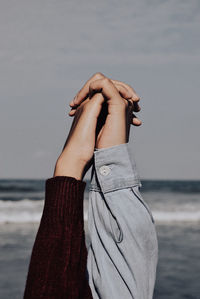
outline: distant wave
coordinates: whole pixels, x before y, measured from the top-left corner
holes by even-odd
[[[182,193],[200,193],[200,181],[196,180],[197,181],[187,180],[142,180],[142,186],[141,190],[144,192],[154,191],[158,192],[159,191],[165,192]]]
[[[198,180],[141,180],[142,184],[142,189],[140,189],[144,192],[152,191],[156,191],[182,193],[200,193],[200,181]],[[13,192],[13,194],[16,192],[28,192],[43,191],[44,193],[45,187],[45,181],[47,180],[23,179],[0,179],[0,192]],[[86,190],[87,190],[90,184],[88,180],[87,183]]]
[[[0,201],[0,224],[7,223],[30,223],[39,222],[41,219],[44,204],[43,200],[32,201],[27,198],[20,201]],[[183,211],[157,211],[151,210],[156,223],[166,223],[187,222],[200,222],[200,210],[187,211],[181,210]],[[84,212],[84,220],[86,221],[88,218],[87,213],[87,209]]]
[[[14,202],[15,201],[21,201],[25,199],[23,198],[28,198],[29,200],[36,201],[44,199],[45,195],[44,192],[36,191],[38,192],[22,192],[24,193],[18,192],[13,193],[11,192],[0,192],[0,201],[10,201]]]
[[[16,179],[1,179],[0,182],[0,192],[14,192],[12,193],[19,192],[31,192],[40,191],[44,191],[45,185],[45,180],[37,180],[33,179],[28,180]]]
[[[200,211],[189,211],[191,212],[183,211],[176,212],[170,211],[171,212],[159,211],[152,211],[156,223],[165,223],[184,222],[200,222]]]

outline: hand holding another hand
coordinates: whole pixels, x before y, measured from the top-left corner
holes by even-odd
[[[123,82],[112,80],[99,73],[97,73],[89,79],[70,104],[72,108],[69,115],[74,117],[70,132],[62,151],[57,161],[54,173],[54,176],[71,176],[81,180],[89,167],[93,156],[94,148],[104,148],[128,142],[129,136],[130,124],[137,126],[141,125],[141,121],[132,113],[140,111],[138,103],[140,99],[132,88]]]

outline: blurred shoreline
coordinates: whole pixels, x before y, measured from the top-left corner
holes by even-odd
[[[142,196],[147,205],[149,205],[156,223],[159,224],[164,223],[167,225],[174,223],[196,223],[200,222],[200,181],[164,180],[142,180],[142,186],[140,190]],[[25,180],[15,179],[13,180],[5,179],[0,181],[0,225],[4,223],[36,223],[40,221],[44,205],[45,189],[45,180]],[[87,220],[87,209],[90,183],[86,180],[87,183],[84,195],[84,204],[85,208],[84,213],[84,219]]]
[[[186,298],[193,299],[197,299],[200,293],[199,280],[200,266],[198,262],[200,258],[200,245],[197,241],[200,233],[200,226],[196,223],[190,224],[165,225],[156,225],[159,247],[159,258],[157,270],[157,277],[155,287],[154,299],[170,299],[168,298],[179,299]],[[17,299],[22,298],[31,254],[36,235],[40,223],[9,223],[0,225],[0,263],[1,267],[0,278],[0,298],[5,299]],[[86,242],[88,246],[87,222],[85,222]]]
[[[195,299],[199,298],[200,290],[199,282],[200,276],[200,244],[199,240],[200,228],[200,181],[160,181],[149,180],[147,181],[142,181],[141,195],[150,208],[154,217],[158,237],[159,251],[159,259],[158,263],[154,299],[181,299],[186,298],[191,299]],[[44,200],[45,180],[0,180],[0,264],[1,268],[0,277],[0,298],[5,299],[18,299],[22,297],[32,249],[39,226],[44,204]],[[87,183],[84,196],[84,213],[86,240],[88,246],[89,240],[87,229],[87,218],[89,187]]]

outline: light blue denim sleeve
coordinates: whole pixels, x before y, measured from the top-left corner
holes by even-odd
[[[139,190],[141,183],[137,170],[135,161],[130,152],[129,144],[125,143],[108,148],[95,150],[94,155],[94,162],[92,170],[90,191],[89,196],[88,227],[90,240],[90,244],[88,248],[88,253],[87,268],[89,276],[89,282],[92,293],[94,299],[99,298],[108,299],[112,298],[119,299],[123,298],[152,299],[156,276],[156,270],[158,258],[158,246],[156,230],[153,216],[149,207],[142,197]]]

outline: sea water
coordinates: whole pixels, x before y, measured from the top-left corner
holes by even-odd
[[[170,298],[177,299],[181,298],[196,299],[200,298],[200,203],[200,181],[181,181],[143,180],[141,191],[143,198],[150,208],[154,217],[158,235],[159,249],[159,258],[157,270],[157,276],[154,295],[154,299],[166,299]],[[44,200],[45,180],[0,180],[0,286],[0,299],[22,298],[23,294],[30,256],[35,237],[41,217],[44,204]],[[85,207],[84,214],[85,226],[87,223],[88,183],[85,192]]]

